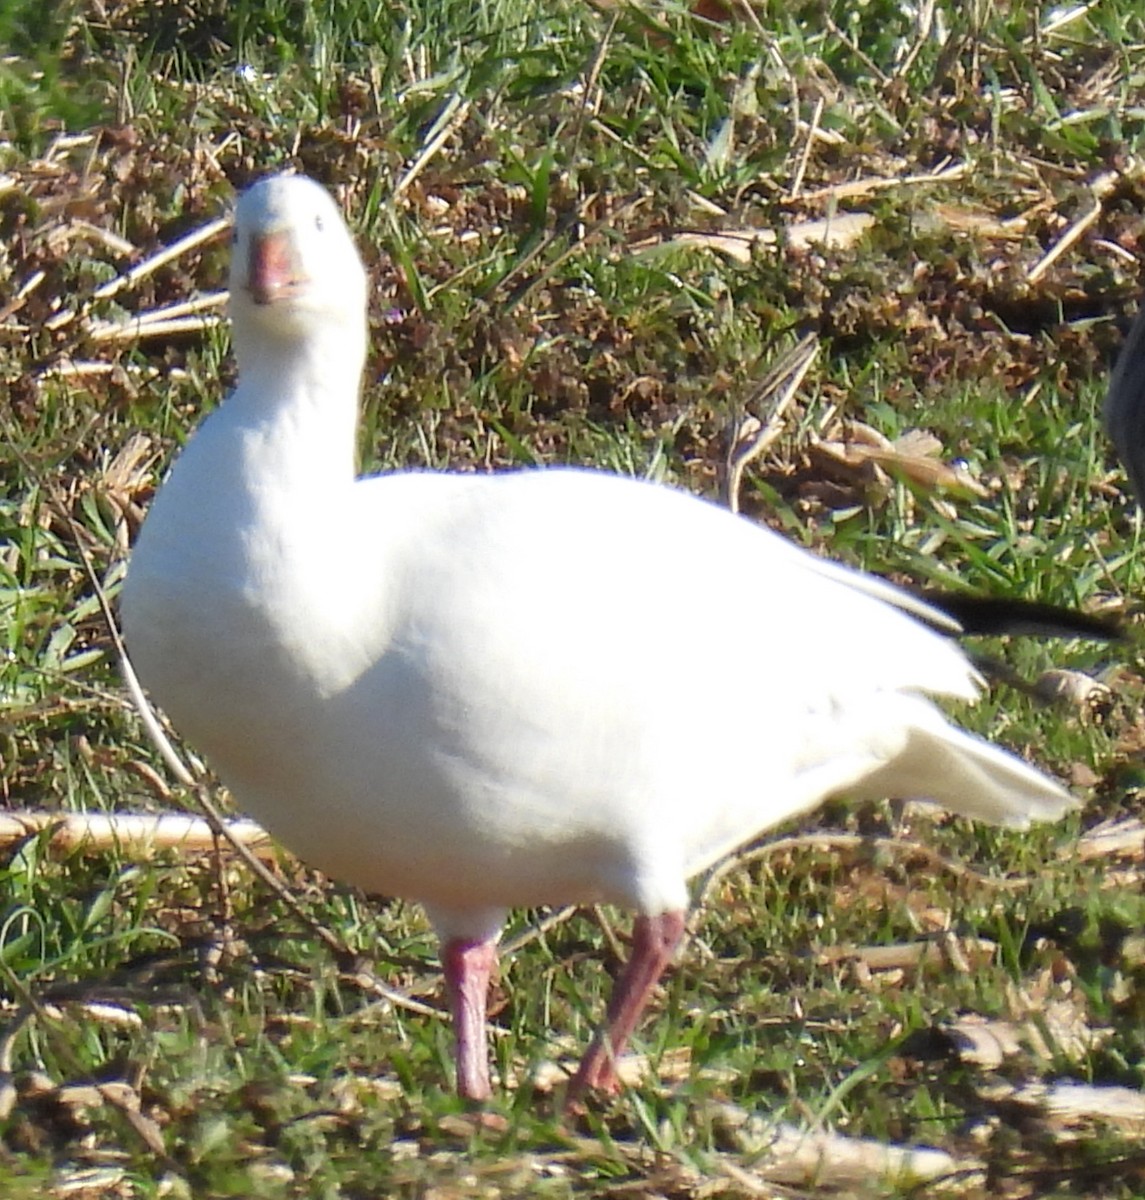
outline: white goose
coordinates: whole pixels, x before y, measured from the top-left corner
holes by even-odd
[[[683,934],[688,878],[765,829],[840,792],[857,797],[925,796],[961,814],[1013,826],[1057,817],[1073,804],[1062,787],[1019,759],[951,726],[924,694],[974,698],[979,678],[956,645],[919,621],[954,624],[892,585],[823,561],[729,512],[669,488],[584,470],[536,470],[490,476],[410,472],[355,478],[355,426],[366,343],[366,275],[337,206],[317,183],[280,174],[250,187],[237,204],[230,287],[239,387],[191,439],[155,500],[135,549],[121,602],[129,648],[140,676],[183,734],[205,753],[241,804],[315,867],[369,891],[422,901],[438,933],[455,1028],[458,1087],[467,1098],[488,1097],[485,996],[509,906],[609,902],[636,910],[631,959],[571,1091],[616,1086],[615,1062]]]

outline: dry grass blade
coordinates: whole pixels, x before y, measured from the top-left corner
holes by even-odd
[[[43,369],[37,377],[41,380],[62,379],[87,379],[104,376],[122,376],[141,382],[145,382],[162,377],[163,373],[157,368],[138,364],[92,360],[60,360]],[[183,373],[176,369],[165,376],[170,379],[180,378]]]
[[[599,113],[602,97],[598,84],[620,16],[618,12],[612,14],[591,61],[582,86],[581,103],[575,119],[571,139],[572,151],[574,156],[579,148],[583,137],[586,122],[590,116],[595,116]]]
[[[746,468],[766,451],[782,433],[787,412],[818,353],[819,347],[817,335],[808,334],[770,368],[744,405],[748,415],[741,420],[731,436],[725,469],[724,502],[734,512],[738,512],[741,487]],[[756,412],[770,402],[770,407],[765,416],[756,416]]]
[[[825,105],[825,100],[824,96],[818,96],[815,107],[809,127],[807,131],[804,145],[795,174],[789,190],[789,196],[792,201],[799,197],[806,171],[819,129],[819,125]]]
[[[894,77],[899,79],[903,78],[913,65],[927,40],[931,37],[935,22],[936,0],[923,0],[914,10],[916,25],[916,36],[909,50],[896,67]]]
[[[970,169],[967,163],[960,161],[944,163],[931,171],[903,175],[871,176],[838,182],[823,188],[804,191],[800,197],[802,203],[826,200],[839,200],[850,199],[889,189],[937,183],[951,183],[965,176]]]
[[[1083,17],[1100,3],[1100,0],[1084,0],[1084,2],[1052,9],[1048,12],[1045,20],[1038,33],[1042,38],[1059,32],[1068,25]],[[1032,35],[1024,39],[1027,45],[1036,45],[1037,35]]]
[[[141,341],[152,338],[167,338],[190,333],[199,333],[219,325],[223,318],[219,316],[205,315],[164,319],[146,314],[115,324],[95,323],[86,331],[91,340],[100,343],[125,343]]]
[[[614,1060],[619,1083],[625,1088],[635,1088],[652,1083],[663,1086],[682,1082],[687,1079],[691,1071],[692,1055],[689,1047],[677,1047],[653,1058],[644,1054],[626,1053]],[[550,1061],[539,1063],[529,1074],[529,1085],[541,1092],[550,1092],[567,1084],[575,1073],[577,1061],[575,1048],[569,1046],[570,1055],[567,1061],[559,1063]]]
[[[69,1042],[62,1034],[61,1026],[64,1022],[54,1016],[1,959],[0,969],[14,995],[20,999],[20,1007],[0,1039],[0,1120],[8,1117],[19,1096],[12,1074],[14,1044],[17,1037],[33,1018],[41,1025],[44,1035],[52,1040],[57,1056],[66,1063],[74,1076],[81,1078],[87,1075],[78,1064]],[[181,1168],[168,1154],[161,1130],[155,1121],[143,1113],[141,1101],[136,1087],[125,1081],[105,1081],[82,1085],[90,1090],[83,1095],[95,1103],[105,1103],[117,1109],[150,1152],[170,1171],[182,1174]],[[66,1089],[49,1083],[48,1088],[60,1095]]]
[[[615,225],[636,210],[645,198],[640,192],[619,199],[611,207],[607,215],[586,228],[579,229],[584,217],[596,204],[599,197],[594,193],[586,197],[578,206],[576,213],[561,220],[558,226],[521,257],[495,285],[484,298],[490,300],[495,293],[504,294],[510,282],[516,279],[556,242],[579,230],[578,235],[573,237],[570,245],[543,266],[540,271],[514,293],[508,303],[510,309],[519,305],[545,283],[569,257],[591,245],[603,231]]]
[[[30,295],[43,283],[47,276],[43,269],[33,272],[18,289],[12,299],[0,306],[0,322],[5,321],[25,305]]]
[[[1112,172],[1105,172],[1091,182],[1090,189],[1093,197],[1090,207],[1070,224],[1054,244],[1027,273],[1027,282],[1033,284],[1042,278],[1056,262],[1074,246],[1091,226],[1095,224],[1102,214],[1106,200],[1113,191],[1118,181],[1118,176]]]
[[[815,442],[812,449],[814,455],[828,458],[834,466],[860,472],[873,466],[904,480],[926,493],[942,492],[966,499],[988,497],[989,491],[962,466],[941,461],[936,455],[941,452],[941,444],[918,431],[909,433],[892,443],[872,428],[860,422],[848,422],[842,437],[836,440],[825,439]]]
[[[462,125],[471,111],[471,103],[454,93],[448,99],[411,163],[393,185],[391,195],[393,201],[398,200],[425,169],[445,144],[456,129]]]
[[[501,943],[501,953],[506,956],[511,956],[549,931],[573,917],[579,911],[574,905],[559,909],[534,923],[517,935]]]
[[[987,888],[1007,891],[1028,888],[1032,881],[1028,879],[997,879],[984,875],[965,865],[944,857],[923,844],[901,839],[838,833],[812,833],[803,835],[781,838],[743,850],[724,859],[706,874],[696,892],[696,910],[704,904],[716,885],[731,872],[777,855],[807,849],[863,851],[868,853],[888,851],[905,857],[920,856],[937,869]]]

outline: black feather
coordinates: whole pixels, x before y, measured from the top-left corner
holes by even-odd
[[[1117,622],[1110,617],[1094,615],[1063,607],[1036,602],[926,589],[915,589],[919,598],[953,618],[960,624],[964,635],[997,635],[1078,638],[1102,641],[1125,641],[1125,635]]]

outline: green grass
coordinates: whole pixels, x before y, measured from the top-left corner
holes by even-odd
[[[0,329],[0,635],[0,783],[6,808],[151,811],[183,803],[128,703],[89,569],[114,597],[129,540],[162,465],[232,380],[225,329],[113,345],[93,339],[86,317],[117,321],[222,285],[227,246],[207,243],[107,300],[86,298],[134,261],[78,223],[127,239],[143,258],[215,216],[232,194],[263,169],[292,162],[339,190],[371,268],[373,337],[361,434],[364,465],[463,468],[584,461],[717,494],[729,428],[767,367],[809,327],[822,345],[784,434],[744,481],[743,509],[819,552],[899,577],[1132,614],[1141,585],[1138,521],[1098,424],[1108,365],[1136,296],[1145,21],[1127,0],[1104,0],[1055,32],[1037,32],[1050,14],[1004,3],[939,7],[940,26],[922,35],[908,5],[756,4],[753,18],[707,21],[682,4],[440,3],[34,4],[13,0],[0,16],[0,173],[0,306],[29,289]],[[435,1006],[441,999],[433,939],[416,908],[368,901],[284,858],[278,870],[306,913],[346,945],[345,961],[233,860],[51,852],[42,837],[15,846],[1,866],[0,992],[57,1006],[22,1025],[11,1047],[13,1106],[0,1131],[0,1182],[5,1195],[250,1197],[744,1195],[757,1158],[726,1131],[721,1107],[984,1159],[1004,1195],[1140,1195],[1125,1159],[1141,1153],[1140,1133],[1088,1123],[1071,1146],[1051,1120],[1018,1118],[985,1084],[1066,1078],[1142,1089],[1142,897],[1134,860],[1082,861],[1070,853],[1076,833],[1105,817],[1140,815],[1142,679],[1135,647],[1016,644],[983,647],[1031,678],[1052,664],[1113,673],[1113,700],[1092,715],[997,689],[958,718],[1078,783],[1082,816],[1023,836],[880,806],[834,803],[800,828],[900,835],[978,873],[945,872],[916,850],[803,848],[762,859],[721,879],[639,1042],[671,1079],[671,1051],[691,1052],[682,1082],[648,1083],[568,1125],[526,1084],[497,1096],[503,1129],[473,1128],[449,1089],[450,1033],[444,1021],[385,1005],[362,983],[355,955],[389,984]],[[506,959],[495,993],[498,1069],[519,1077],[558,1052],[582,1049],[602,1012],[615,963],[601,919],[580,913]],[[983,499],[936,495],[895,479],[831,470],[812,447],[847,418],[894,437],[926,429],[989,490]],[[1102,1039],[1017,1055],[997,1075],[937,1053],[926,1031],[961,1012],[1016,1018],[1061,999]],[[845,249],[758,249],[747,264],[673,241],[673,232],[778,228],[842,211],[872,212],[875,227]],[[976,969],[867,974],[829,948],[904,943],[945,926],[999,945]],[[1115,172],[1100,215],[1081,239],[1035,282],[1027,272],[1090,205],[1089,181]],[[928,174],[949,158],[966,164],[961,176],[832,199],[831,185]],[[69,1086],[129,1082],[147,1125],[110,1101],[79,1103]],[[138,1023],[102,1021],[78,1001],[109,1000]],[[966,233],[968,215],[1025,225]],[[868,1195],[910,1190],[871,1177]],[[142,435],[137,467],[116,457]],[[979,1176],[953,1190],[986,1195]],[[810,123],[826,134],[805,154]]]

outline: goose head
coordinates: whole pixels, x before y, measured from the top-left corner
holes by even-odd
[[[321,330],[363,327],[367,286],[366,272],[337,205],[325,188],[303,175],[277,174],[262,179],[242,194],[235,208],[230,280],[230,309],[239,339],[246,329],[276,340],[306,338]]]

